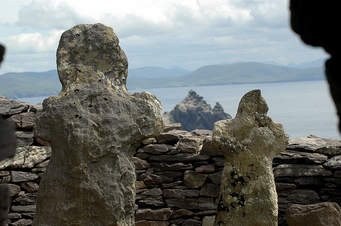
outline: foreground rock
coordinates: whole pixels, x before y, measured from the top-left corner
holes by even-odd
[[[177,104],[173,110],[164,114],[165,120],[171,123],[181,123],[183,129],[189,131],[196,129],[205,129],[212,130],[215,122],[220,120],[229,119],[232,117],[229,114],[225,113],[221,105],[217,102],[213,109],[212,109],[210,105],[206,103],[206,101],[193,90],[190,90],[187,96],[181,103]]]
[[[277,197],[272,169],[272,160],[275,155],[285,150],[288,141],[281,124],[274,123],[267,115],[268,107],[259,90],[255,90],[244,95],[240,102],[236,117],[232,120],[227,120],[216,122],[213,132],[212,143],[225,157],[225,164],[223,172],[219,199],[217,216],[215,221],[215,225],[243,226],[266,225],[273,226],[277,225],[278,210],[277,203]]]
[[[306,225],[313,226],[341,226],[341,210],[340,206],[336,203],[332,202],[325,202],[323,203],[314,204],[308,205],[303,205],[295,204],[289,207],[286,214],[288,226],[308,226]]]
[[[136,180],[132,158],[135,151],[145,137],[156,135],[162,130],[161,104],[153,95],[146,93],[138,93],[131,95],[127,92],[126,83],[128,62],[126,56],[119,46],[119,41],[112,29],[101,24],[93,25],[78,25],[62,34],[57,53],[57,62],[59,77],[62,84],[62,92],[57,96],[46,99],[43,103],[43,110],[36,123],[35,136],[52,144],[53,153],[45,175],[40,184],[37,203],[37,214],[34,220],[35,225],[134,225],[135,187]]]

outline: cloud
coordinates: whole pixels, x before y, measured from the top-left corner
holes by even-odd
[[[63,31],[64,30],[52,30],[45,34],[45,35],[41,33],[37,32],[31,33],[23,33],[16,35],[9,36],[7,39],[6,44],[10,50],[17,53],[38,52],[55,51],[57,47],[58,42]]]
[[[122,47],[128,56],[130,67],[137,67],[149,65],[156,66],[172,66],[176,65],[194,69],[200,66],[208,64],[242,61],[275,61],[279,63],[302,62],[324,57],[322,51],[314,51],[304,46],[291,31],[288,24],[287,0],[164,0],[160,1],[150,0],[127,0],[118,2],[103,0],[84,0],[80,1],[72,0],[31,0],[18,10],[17,21],[11,26],[0,26],[2,33],[0,37],[5,41],[11,51],[8,54],[14,66],[14,54],[22,59],[26,56],[31,56],[25,62],[44,59],[41,57],[35,58],[34,54],[41,56],[42,53],[55,53],[60,35],[65,30],[79,23],[95,23],[99,22],[112,27],[119,38]],[[42,68],[55,64],[51,55],[47,55],[51,63],[42,63]],[[34,62],[30,65],[35,65],[39,71],[38,63]],[[29,64],[20,66],[27,68]]]
[[[84,23],[88,21],[85,17],[83,17],[65,2],[60,2],[60,3],[50,0],[46,1],[40,0],[33,0],[30,4],[26,5],[22,8],[19,11],[18,19],[16,23],[19,26],[27,27],[31,28],[40,29],[67,29],[77,24]]]

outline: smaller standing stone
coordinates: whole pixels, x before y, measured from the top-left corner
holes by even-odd
[[[278,210],[277,201],[277,197],[272,169],[272,161],[275,156],[286,149],[288,139],[281,124],[275,123],[267,115],[268,107],[259,90],[253,90],[244,95],[240,102],[236,116],[233,120],[224,120],[216,122],[214,127],[211,145],[215,146],[217,150],[225,156],[225,164],[223,172],[218,205],[218,210],[215,225],[224,226],[253,226],[258,225],[277,226]]]

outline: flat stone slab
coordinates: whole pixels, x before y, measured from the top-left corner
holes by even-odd
[[[42,162],[51,156],[51,149],[50,147],[42,146],[28,146],[24,147],[18,147],[16,153],[16,154],[13,158],[4,160],[0,162],[0,170],[3,170],[7,168],[16,169],[28,168],[32,168],[37,164],[38,164]]]
[[[325,202],[321,203],[306,205],[292,204],[287,210],[286,215],[288,226],[308,226],[306,225],[313,226],[337,226],[341,225],[341,208],[337,203],[333,202]]]
[[[339,156],[335,156],[330,159],[325,163],[323,165],[324,167],[335,170],[341,169],[341,155]]]
[[[9,99],[1,95],[0,96],[0,116],[7,118],[13,115],[23,112],[29,108],[29,105],[25,103],[16,101],[16,100]]]
[[[274,173],[275,177],[294,177],[315,176],[331,176],[332,172],[324,168],[320,165],[312,165],[292,164],[283,164],[274,168]]]
[[[279,162],[284,163],[299,163],[310,164],[312,163],[317,164],[321,164],[327,161],[328,159],[329,158],[325,155],[317,153],[312,153],[300,151],[292,150],[287,150],[285,151],[280,153],[276,156],[275,157],[273,161],[275,164]]]
[[[337,140],[322,138],[312,136],[308,136],[310,137],[300,138],[290,139],[289,142],[287,149],[292,150],[303,150],[309,152],[314,152],[333,156],[336,155],[340,155],[341,153],[341,141]]]

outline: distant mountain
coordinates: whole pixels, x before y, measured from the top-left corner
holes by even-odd
[[[191,72],[179,67],[175,67],[168,69],[160,67],[141,67],[143,68],[139,68],[128,70],[128,74],[127,85],[128,89],[145,88],[152,88],[161,87],[165,87],[161,85],[163,84],[167,85],[171,81],[187,74]]]
[[[302,63],[298,64],[294,63],[286,65],[290,67],[301,68],[308,68],[319,67],[323,67],[326,60],[326,58],[322,58],[312,61]]]
[[[191,72],[187,70],[180,67],[174,67],[169,69],[160,67],[140,67],[142,68],[128,69],[128,78],[131,79],[140,79],[138,78],[151,79],[161,78],[172,77],[177,77],[182,76]]]
[[[185,85],[199,86],[206,85],[215,85],[224,84],[243,83],[272,82],[297,81],[316,80],[320,80],[324,79],[322,67],[314,68],[308,68],[304,69],[287,67],[283,66],[259,63],[251,62],[244,63],[240,63],[221,65],[211,65],[202,67],[183,77],[176,82]]]
[[[52,71],[40,72],[33,72],[11,73],[7,73],[0,76],[0,94],[1,94],[9,98],[16,98],[38,96],[44,96],[57,94],[61,89],[61,85],[59,81],[58,75],[56,70],[50,70]]]
[[[274,82],[297,81],[320,80],[324,79],[323,67],[307,68],[298,68],[268,64],[251,62],[239,63],[219,65],[210,65],[202,67],[192,72],[186,70],[181,68],[172,68],[168,69],[160,67],[147,67],[132,69],[129,70],[127,86],[130,90],[135,89],[140,89],[183,86],[196,86],[217,85],[241,83]],[[61,87],[56,70],[40,72],[7,73],[0,76],[0,94],[10,98],[15,98],[35,96],[55,95],[60,91]]]

